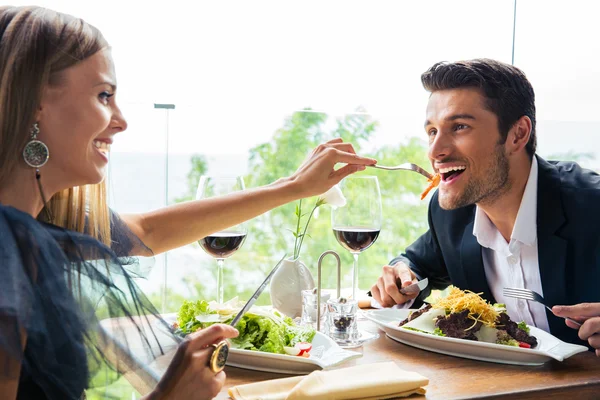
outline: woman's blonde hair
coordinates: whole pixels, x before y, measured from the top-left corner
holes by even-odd
[[[78,18],[39,7],[22,7],[0,6],[0,187],[9,182],[18,164],[23,163],[22,152],[30,137],[30,131],[41,102],[43,90],[47,84],[58,84],[61,72],[106,48],[108,44],[98,29]],[[70,188],[56,194],[48,201],[47,208],[52,212],[54,224],[68,229],[87,233],[110,246],[110,217],[106,196],[106,183]],[[44,220],[47,214],[44,209],[38,219]]]

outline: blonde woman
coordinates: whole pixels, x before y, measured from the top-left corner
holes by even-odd
[[[104,360],[97,338],[97,318],[123,316],[140,325],[140,342],[151,352],[158,344],[146,319],[133,317],[158,313],[139,291],[123,267],[124,256],[156,254],[193,242],[211,233],[237,224],[290,201],[322,193],[348,175],[376,161],[357,156],[350,144],[334,140],[319,146],[293,175],[263,187],[220,198],[190,202],[139,215],[118,216],[107,208],[104,179],[110,145],[128,125],[116,102],[117,83],[109,46],[98,30],[79,19],[38,7],[0,7],[0,399],[76,399],[84,397],[92,376]],[[213,344],[238,334],[229,326],[216,325],[193,335],[179,346],[173,362],[160,383],[147,399],[202,399],[214,397],[223,385],[225,373],[215,374],[206,366]],[[336,163],[347,164],[336,170]]]

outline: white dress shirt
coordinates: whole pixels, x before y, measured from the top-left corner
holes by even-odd
[[[529,175],[509,244],[504,238],[483,210],[476,206],[473,233],[482,248],[483,263],[487,281],[493,295],[498,303],[504,303],[512,320],[516,322],[525,321],[528,325],[532,325],[549,332],[549,327],[545,307],[538,303],[519,299],[504,297],[502,291],[504,287],[523,288],[532,290],[543,296],[538,257],[537,224],[537,202],[538,168],[537,160],[534,156]]]

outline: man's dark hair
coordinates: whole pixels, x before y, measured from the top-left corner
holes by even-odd
[[[505,142],[510,129],[518,119],[525,115],[529,117],[532,123],[532,128],[529,141],[526,146],[526,150],[531,159],[536,152],[536,140],[535,97],[533,88],[523,72],[514,66],[489,59],[473,59],[475,60],[461,61],[452,63],[440,62],[435,64],[421,75],[421,80],[424,87],[429,92],[449,89],[468,88],[477,88],[481,90],[486,98],[486,107],[498,117],[498,126],[502,139],[501,144]]]

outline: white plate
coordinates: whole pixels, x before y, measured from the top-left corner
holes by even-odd
[[[399,322],[405,319],[412,310],[406,309],[381,309],[363,313],[365,317],[374,322],[392,339],[411,346],[439,353],[465,358],[498,363],[522,365],[540,365],[552,359],[561,361],[574,355],[589,350],[584,346],[566,343],[546,332],[530,325],[530,333],[538,339],[538,346],[534,349],[529,349],[468,340],[444,337],[404,329],[398,326]]]
[[[315,370],[324,369],[337,365],[345,361],[363,356],[357,352],[341,349],[332,339],[320,332],[317,332],[312,343],[313,347],[310,358],[294,356],[231,348],[227,364],[231,366],[268,372],[292,374],[307,374]]]
[[[313,347],[309,358],[264,352],[230,348],[228,359],[226,365],[242,368],[276,373],[289,374],[308,374],[315,370],[326,369],[337,365],[343,362],[363,356],[357,352],[346,350],[338,346],[332,339],[320,332],[316,332],[315,336],[312,342]],[[163,315],[164,320],[171,325],[176,319],[175,314]]]

